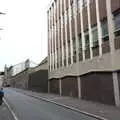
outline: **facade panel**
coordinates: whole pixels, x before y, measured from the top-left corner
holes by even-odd
[[[97,24],[96,13],[96,4],[95,0],[92,0],[94,1],[90,3],[90,14],[91,22],[91,26],[96,25]]]
[[[93,101],[100,102],[107,104],[114,105],[115,103],[114,98],[113,83],[112,77],[112,73],[89,73],[91,74],[87,74],[83,76],[81,76],[81,87],[82,95],[82,99]]]
[[[119,9],[120,9],[120,0],[111,0],[111,2],[112,12],[114,12]]]
[[[83,19],[84,31],[88,30],[88,19],[87,8],[85,6],[83,9]]]
[[[77,97],[78,97],[78,93],[77,82],[77,78],[75,77],[71,77],[73,76],[69,77],[62,78],[61,85],[62,83],[62,95],[66,96]]]
[[[100,20],[102,20],[107,17],[106,4],[106,0],[99,0],[99,6],[100,16]]]

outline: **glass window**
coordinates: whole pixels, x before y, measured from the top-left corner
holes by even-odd
[[[82,48],[82,43],[81,34],[78,35],[79,45],[79,49],[81,52]]]
[[[115,28],[116,30],[120,30],[120,13],[114,16],[116,17],[114,18],[115,20]]]
[[[70,42],[68,42],[68,54],[69,58],[71,54],[70,47]]]
[[[103,22],[102,23],[102,37],[108,36],[108,25],[107,20]]]
[[[86,7],[87,5],[87,0],[83,0],[83,7]]]
[[[93,47],[97,46],[98,44],[98,31],[97,26],[96,26],[92,28],[92,35]]]
[[[85,47],[88,48],[89,48],[89,35],[88,30],[85,34]]]
[[[76,47],[75,36],[73,39],[73,51],[76,51]]]

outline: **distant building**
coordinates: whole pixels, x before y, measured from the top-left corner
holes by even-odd
[[[0,72],[0,87],[2,87],[4,79],[4,72]]]
[[[26,65],[25,69],[21,69],[23,70],[18,73],[14,75],[15,74],[11,74],[13,75],[6,78],[7,84],[9,81],[9,84],[13,87],[24,89],[27,89],[37,91],[44,92],[48,92],[48,64],[47,60],[48,62],[47,58],[48,60],[47,56],[40,64],[35,67],[30,67],[30,66],[26,60],[25,64],[26,63],[25,67]],[[18,63],[17,66],[20,66]],[[9,72],[11,71],[7,72],[7,73],[11,73]],[[20,68],[22,67],[17,67]],[[15,68],[17,68],[16,66]]]
[[[48,16],[48,46],[49,80],[49,84],[50,92],[55,93],[62,95],[66,95],[76,97],[87,100],[96,101],[109,104],[115,104],[116,106],[120,106],[120,0],[53,0],[50,4],[47,12]]]

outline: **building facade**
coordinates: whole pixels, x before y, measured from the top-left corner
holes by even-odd
[[[49,92],[57,93],[61,95],[67,95],[80,98],[81,99],[96,101],[104,103],[111,104],[118,106],[120,105],[120,0],[52,0],[50,4],[47,12],[48,16],[48,46],[49,80]]]

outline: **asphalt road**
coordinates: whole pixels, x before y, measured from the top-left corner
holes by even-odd
[[[3,103],[0,107],[0,120],[14,120],[14,119],[12,115],[7,106]]]
[[[32,97],[27,96],[21,93],[14,91],[10,89],[4,89],[5,93],[5,97],[8,103],[12,109],[15,113],[18,119],[21,120],[98,120],[94,118],[92,118],[90,117],[71,110],[67,109],[63,107],[61,107],[51,103],[36,99]]]

